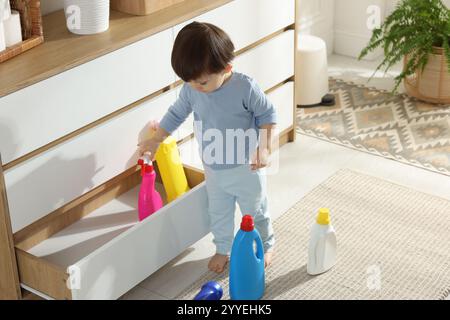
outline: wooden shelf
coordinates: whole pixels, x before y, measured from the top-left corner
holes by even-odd
[[[115,11],[111,11],[109,30],[100,34],[85,36],[74,35],[67,30],[64,14],[62,10],[50,14],[43,17],[44,43],[31,50],[0,64],[0,97],[7,95],[67,70],[140,40],[227,3],[233,0],[189,0],[146,16],[134,16]]]

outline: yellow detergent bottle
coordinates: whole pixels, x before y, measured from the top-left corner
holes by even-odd
[[[167,196],[167,201],[170,202],[174,200],[189,190],[190,190],[181,160],[176,141],[171,135],[160,144],[155,155],[155,159],[157,163],[160,174]]]

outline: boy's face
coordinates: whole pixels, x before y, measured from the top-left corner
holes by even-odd
[[[215,74],[210,74],[202,76],[198,79],[189,81],[189,83],[191,87],[200,92],[205,93],[209,93],[214,91],[221,87],[226,79],[227,74],[231,71],[231,67],[229,70],[228,68],[223,71],[219,73]]]

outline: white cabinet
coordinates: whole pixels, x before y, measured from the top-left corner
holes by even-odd
[[[150,119],[160,119],[168,107],[175,99],[174,90],[169,92],[101,125],[90,130],[28,161],[5,172],[5,181],[8,193],[8,198],[13,232],[17,231],[80,196],[137,164],[137,149],[138,137],[143,134],[146,125]]]
[[[295,0],[235,0],[209,12],[208,12],[175,27],[175,35],[186,25],[194,21],[211,23],[221,28],[229,35],[235,46],[237,51],[259,40],[294,23],[295,21]]]
[[[277,127],[280,133],[292,127],[294,122],[294,113],[293,109],[294,97],[294,82],[289,82],[287,83],[268,94],[268,98],[273,104],[276,109],[277,113],[278,120]]]
[[[4,97],[0,99],[0,132],[6,132],[0,135],[0,145],[3,163],[7,163],[99,119],[146,96],[174,82],[175,76],[172,70],[170,61],[173,39],[172,30],[170,29],[115,51]]]
[[[137,164],[137,142],[148,134],[149,120],[160,120],[176,99],[181,87],[161,93],[152,99],[138,104],[138,100],[164,88],[176,80],[170,61],[174,35],[188,22],[173,27],[11,94],[0,99],[0,145],[3,163],[7,163],[88,125],[89,129],[8,169],[4,173],[13,232],[20,243],[15,243],[22,283],[52,297],[77,299],[115,299],[124,294],[209,232],[206,192],[202,173],[185,165],[185,170],[191,190],[142,222],[137,221],[137,187],[129,190],[139,177],[132,175],[123,180],[121,174]],[[264,91],[278,85],[294,75],[294,30],[277,33],[294,22],[294,0],[235,0],[193,19],[213,23],[227,31],[238,49],[249,48],[234,60],[234,70],[254,78]],[[293,84],[288,82],[270,93],[269,98],[277,107],[280,131],[291,128],[293,123]],[[199,168],[198,144],[191,140],[179,147],[183,160]],[[193,115],[173,134],[179,141],[193,132]],[[100,123],[94,122],[133,103],[133,108]],[[99,204],[116,195],[116,187],[128,191],[98,208]],[[69,283],[74,284],[69,291],[65,283],[70,273]],[[261,42],[264,37],[277,34]],[[77,221],[67,226],[68,221]]]
[[[237,57],[234,63],[234,69],[247,75],[255,79],[259,86],[265,91],[294,75],[294,31],[290,30],[285,32],[249,51]]]

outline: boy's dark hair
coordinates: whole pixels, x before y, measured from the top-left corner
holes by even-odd
[[[234,58],[234,53],[235,47],[228,35],[222,30],[214,25],[207,23],[192,22],[184,27],[177,36],[173,48],[171,60],[173,69],[178,76],[186,82],[197,79],[205,74],[214,74],[223,71],[226,67]]]

